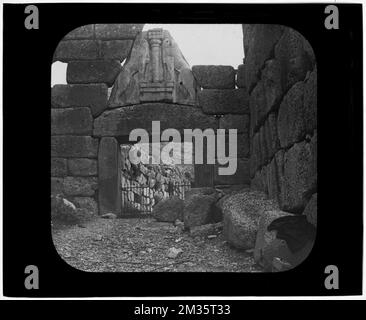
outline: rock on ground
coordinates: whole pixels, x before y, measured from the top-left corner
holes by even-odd
[[[197,226],[203,225],[212,222],[217,222],[220,216],[218,208],[216,206],[217,201],[221,195],[220,193],[211,188],[193,188],[186,194],[186,198],[184,201],[184,207],[183,218],[184,224],[187,229]]]
[[[154,206],[152,214],[155,219],[159,221],[166,222],[175,222],[177,219],[182,220],[183,214],[183,200],[176,196],[173,196],[173,197],[162,200]]]
[[[224,222],[223,232],[229,244],[240,249],[250,249],[254,248],[261,214],[265,211],[278,209],[278,203],[274,200],[268,200],[264,193],[256,191],[243,190],[242,192],[238,192],[232,195],[226,196],[222,201],[221,205],[223,212],[223,224]]]

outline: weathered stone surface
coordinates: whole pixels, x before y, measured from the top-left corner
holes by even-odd
[[[52,220],[56,220],[61,221],[68,223],[76,223],[79,221],[77,215],[77,209],[73,203],[59,195],[51,195],[51,214]]]
[[[64,38],[64,40],[83,39],[93,39],[94,37],[94,25],[92,24],[88,25],[87,25],[79,27],[69,32]]]
[[[246,134],[238,134],[237,137],[237,157],[240,158],[249,158],[250,153],[249,136]],[[228,144],[229,144],[228,140],[227,143],[226,150],[230,149],[229,148]]]
[[[51,109],[51,135],[63,135],[67,134],[76,135],[88,135],[92,134],[92,125],[93,121],[90,109],[86,107],[79,108],[69,108],[55,109]]]
[[[307,221],[316,227],[317,227],[317,193],[314,193],[311,198],[307,204],[304,210],[303,215],[305,215],[307,219]]]
[[[63,181],[63,191],[65,195],[70,196],[93,196],[98,188],[98,183],[96,178],[92,177],[66,177]]]
[[[304,210],[304,208],[312,194],[316,191],[317,184],[316,153],[316,142],[310,144],[304,141],[300,143],[297,143],[285,153],[284,162],[284,170],[283,183],[281,191],[282,195],[281,209],[285,211],[300,213]],[[314,137],[312,141],[316,141],[316,137]]]
[[[168,102],[191,105],[196,105],[196,85],[194,77],[190,68],[179,48],[177,44],[171,36],[168,31],[161,29],[153,29],[148,31],[143,32],[136,37],[129,59],[123,67],[113,87],[109,101],[109,106],[112,108],[128,105],[138,104],[144,102]]]
[[[272,211],[267,211],[263,212],[260,218],[258,230],[256,238],[254,253],[254,258],[255,262],[263,266],[267,271],[271,271],[273,259],[276,257],[286,261],[290,261],[291,253],[287,246],[286,241],[276,238],[277,230],[268,231],[267,229],[271,222],[278,218],[292,215],[290,213],[278,210],[274,210]]]
[[[267,62],[263,70],[261,79],[254,88],[251,93],[249,102],[251,117],[251,127],[252,133],[257,131],[259,127],[263,124],[269,113],[276,110],[281,97],[282,97],[282,92],[280,66],[277,60],[271,60]]]
[[[251,25],[243,25],[244,45],[245,50],[244,71],[244,81],[249,91],[251,91],[254,85],[258,81],[259,72],[263,67],[264,64],[271,56],[275,45],[282,35],[284,27],[279,25],[261,24],[253,24]]]
[[[250,175],[252,179],[254,176],[254,175],[262,162],[261,156],[261,152],[259,140],[260,139],[259,134],[260,133],[255,133],[251,141],[250,160]]]
[[[164,199],[154,206],[152,214],[155,219],[159,221],[166,222],[174,222],[178,219],[183,221],[183,215],[184,201],[178,197],[177,196],[173,196],[173,197],[165,199]]]
[[[98,139],[93,138],[89,136],[51,136],[51,157],[80,157],[95,158],[97,157],[98,143]]]
[[[209,114],[226,114],[230,113],[235,114],[249,114],[249,98],[246,89],[234,89],[232,90],[228,89],[224,90],[212,89],[204,89],[198,92],[198,98],[199,104],[202,108],[203,112]]]
[[[214,180],[215,184],[250,184],[249,163],[249,159],[243,158],[236,158],[235,160],[237,163],[237,167],[236,172],[232,175],[220,175],[219,172],[219,168],[222,167],[227,167],[227,164],[223,165],[219,164],[215,164],[215,173]]]
[[[121,214],[121,156],[120,147],[116,139],[112,137],[105,137],[101,139],[98,156],[98,172],[99,192],[98,191],[99,198],[99,212],[101,215],[107,213],[113,213],[117,215]]]
[[[67,175],[67,159],[63,158],[51,158],[51,176],[54,177],[63,177]]]
[[[245,81],[245,68],[244,64],[242,64],[238,66],[237,73],[236,84],[238,88],[246,88]]]
[[[134,39],[138,33],[142,31],[144,24],[95,24],[95,35],[97,39],[104,39],[108,40],[115,39]]]
[[[275,158],[273,158],[269,164],[268,164],[266,172],[267,176],[268,195],[270,199],[274,199],[280,202],[280,187],[278,179],[278,171]]]
[[[194,76],[197,81],[199,86],[205,89],[235,89],[235,70],[232,66],[228,66],[218,65],[219,66],[211,65],[197,65],[192,67],[192,71]]]
[[[308,71],[313,69],[315,58],[310,45],[302,35],[293,29],[289,28],[286,28],[281,38],[278,42],[275,48],[275,56],[278,60],[281,66],[281,71],[282,75],[281,77],[283,90],[285,91],[291,87],[295,83],[304,79]]]
[[[313,72],[311,72],[305,84],[304,89],[304,117],[305,127],[306,133],[312,133],[317,127],[317,72],[316,67]]]
[[[96,41],[92,40],[67,40],[65,41],[60,41],[56,49],[53,57],[53,61],[57,61],[66,62],[66,63],[73,60],[93,60],[98,59],[99,54],[98,45]]]
[[[211,128],[216,131],[219,122],[212,116],[203,114],[201,110],[197,108],[188,106],[180,106],[162,103],[148,103],[139,105],[124,107],[104,112],[102,115],[95,119],[94,124],[94,136],[129,136],[131,130],[138,128],[144,128],[151,134],[152,121],[160,121],[160,129],[162,131],[168,128],[173,128],[181,131],[190,128],[194,129],[198,128],[202,129]]]
[[[77,61],[69,61],[67,69],[67,82],[70,84],[79,84],[100,83],[104,83],[111,87],[114,83],[114,81],[119,73],[121,69],[121,63],[117,60],[99,60],[83,61],[79,60]]]
[[[284,98],[280,106],[278,117],[278,132],[279,136],[280,144],[282,148],[286,148],[290,146],[296,142],[301,141],[305,136],[306,131],[305,129],[303,96],[304,92],[304,86],[303,82],[298,82],[290,89]]]
[[[133,40],[112,40],[110,41],[100,41],[100,58],[105,59],[118,60],[121,62],[125,59],[126,59],[131,50],[133,44]]]
[[[258,172],[257,170],[251,180],[250,188],[253,190],[261,191],[263,192],[265,188],[263,184],[264,180],[263,182],[261,175],[261,171],[259,169]]]
[[[280,147],[277,130],[277,119],[276,114],[272,113],[270,113],[265,123],[264,131],[266,144],[268,158],[271,159]]]
[[[55,194],[55,195],[64,193],[63,192],[63,178],[51,177],[51,194]]]
[[[93,159],[81,158],[76,158],[74,159],[69,159],[68,161],[68,165],[69,175],[78,176],[93,176],[97,175],[97,161]]]
[[[217,193],[208,195],[197,193],[185,198],[184,202],[183,219],[185,228],[190,228],[212,222],[216,213],[217,208],[216,208],[215,204],[218,198]]]
[[[98,215],[98,205],[96,201],[93,198],[89,197],[74,197],[72,200],[72,201],[75,205],[77,208],[84,209],[87,213],[91,215],[96,216]]]
[[[226,115],[222,115],[219,119],[219,128],[228,130],[231,129],[237,129],[238,134],[242,133],[249,134],[250,118],[250,116],[245,114],[244,115],[230,114],[224,114]]]
[[[90,85],[56,85],[52,87],[52,98],[51,102],[52,108],[67,108],[69,111],[74,110],[70,108],[86,107],[90,107],[92,112],[99,111],[96,109],[104,109],[106,104],[107,98],[107,92],[108,88],[103,84],[92,84]]]
[[[264,193],[256,191],[243,191],[232,195],[225,197],[222,206],[224,221],[223,219],[224,224],[223,233],[229,244],[237,248],[244,249],[250,249],[254,248],[260,219],[263,212],[270,210],[277,210],[278,206],[276,202],[272,200],[267,200],[266,196]]]
[[[104,84],[78,84],[73,85],[54,85],[52,88],[52,94],[51,103],[53,108],[60,108],[83,107],[90,107],[93,116],[99,115],[101,112],[107,108],[108,94],[108,87]]]
[[[259,143],[261,156],[261,160],[260,164],[261,166],[267,163],[269,158],[268,151],[267,143],[266,139],[265,130],[265,126],[261,126],[259,132]]]

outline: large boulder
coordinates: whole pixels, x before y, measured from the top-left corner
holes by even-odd
[[[188,192],[186,193],[186,197],[184,203],[184,208],[183,219],[185,228],[189,229],[193,227],[203,225],[212,222],[219,222],[221,214],[219,209],[216,205],[217,200],[222,196],[222,193],[217,191],[212,188],[193,188]]]
[[[276,230],[268,231],[267,229],[270,224],[276,219],[280,217],[292,215],[291,214],[283,211],[277,210],[272,211],[265,211],[261,216],[259,223],[254,252],[254,258],[255,262],[263,266],[266,270],[270,271],[272,268],[272,263],[274,258],[279,258],[282,260],[288,261],[291,254],[285,241],[276,237],[277,233]]]
[[[224,226],[223,231],[225,237],[229,244],[240,249],[250,249],[254,248],[260,219],[263,212],[265,211],[278,209],[278,203],[274,200],[268,200],[266,195],[262,192],[244,190],[227,196],[222,200],[221,204],[223,215]]]
[[[177,219],[182,220],[183,214],[183,200],[176,196],[172,196],[174,197],[164,199],[159,202],[154,206],[152,214],[155,219],[159,221],[166,222],[175,222]]]

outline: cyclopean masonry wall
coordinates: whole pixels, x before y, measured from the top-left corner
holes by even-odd
[[[238,139],[239,155],[238,168],[235,175],[226,177],[217,175],[217,165],[213,171],[213,184],[233,184],[246,185],[250,184],[249,167],[249,102],[247,91],[235,86],[235,70],[230,67],[216,66],[194,67],[192,72],[175,42],[168,32],[158,29],[142,32],[143,25],[113,24],[115,25],[90,25],[78,28],[67,35],[60,43],[55,52],[54,61],[67,62],[67,85],[57,85],[52,88],[51,117],[51,175],[52,193],[60,193],[74,202],[77,206],[91,208],[93,213],[102,214],[112,212],[121,215],[121,159],[120,144],[126,142],[131,130],[141,127],[151,133],[152,120],[160,121],[160,131],[173,127],[183,133],[183,129],[200,129],[237,128],[239,133]],[[108,88],[112,88],[111,96],[108,98]],[[125,63],[122,68],[121,62],[125,59]],[[208,165],[203,165],[207,172]]]
[[[237,83],[239,87],[246,87],[249,95],[250,103],[250,176],[252,188],[266,192],[270,198],[277,199],[282,210],[289,212],[306,214],[310,223],[316,225],[317,195],[317,72],[315,56],[310,45],[305,38],[293,29],[276,25],[243,25],[244,46],[245,54],[244,64],[238,67]]]
[[[111,167],[115,162],[103,156],[103,151],[111,153],[113,146],[119,151],[114,139],[109,137],[102,141],[93,134],[93,120],[107,108],[108,98],[108,88],[112,86],[121,69],[121,62],[128,56],[136,35],[142,31],[143,25],[129,25],[119,24],[109,25],[97,24],[84,26],[76,29],[65,36],[56,49],[53,60],[67,62],[67,85],[55,85],[52,89],[51,108],[51,193],[60,193],[71,200],[76,206],[85,208],[94,214],[98,214],[98,195],[101,175],[105,181],[116,182],[115,175],[110,175]],[[117,201],[112,195],[106,201]],[[100,162],[106,164],[101,166]],[[105,192],[107,198],[109,193]]]

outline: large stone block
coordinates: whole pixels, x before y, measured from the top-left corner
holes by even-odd
[[[317,70],[315,66],[313,73],[312,71],[305,83],[304,90],[304,117],[305,127],[306,133],[312,133],[317,127]]]
[[[304,141],[300,143],[297,143],[285,153],[284,162],[284,172],[283,183],[281,193],[281,209],[287,211],[297,213],[301,213],[304,209],[311,196],[316,190],[317,186],[316,149],[316,137],[313,137],[314,142],[308,143]]]
[[[281,84],[281,79],[280,66],[277,60],[271,60],[266,62],[265,67],[262,72],[262,76],[261,79],[253,89],[250,96],[251,127],[252,133],[257,131],[259,127],[263,124],[269,113],[277,110],[279,101],[282,97],[283,92]]]
[[[260,141],[259,133],[256,133],[253,137],[251,145],[250,157],[251,159],[250,164],[251,162],[250,169],[250,173],[251,177],[254,177],[254,175],[257,170],[260,166],[262,162],[262,160],[260,144],[259,139]]]
[[[266,114],[265,90],[263,84],[264,83],[260,81],[254,88],[251,93],[250,96],[249,100],[250,118],[250,133],[252,137],[256,132],[257,132],[260,127],[260,126],[264,121]]]
[[[80,157],[95,158],[97,157],[98,143],[98,139],[93,138],[89,136],[51,136],[51,157]]]
[[[216,163],[215,166],[215,170],[214,181],[215,185],[226,185],[245,184],[249,185],[250,183],[249,164],[249,160],[244,158],[238,158],[236,159],[232,159],[229,161],[236,161],[237,165],[237,167],[235,173],[231,175],[220,175],[219,172],[219,168],[222,167],[227,167],[227,164],[224,165]]]
[[[67,40],[65,41],[60,41],[56,49],[53,57],[53,61],[57,61],[66,62],[66,63],[73,60],[93,60],[98,59],[99,53],[98,45],[96,41],[92,40]]]
[[[275,158],[273,158],[269,164],[267,166],[266,171],[267,177],[267,181],[268,195],[270,199],[274,199],[278,201],[279,203],[280,199],[280,188],[278,178],[278,171]]]
[[[205,89],[235,89],[235,69],[231,66],[226,66],[218,65],[220,66],[208,65],[197,65],[192,67],[192,71],[194,76],[197,81],[199,86]]]
[[[268,150],[268,148],[266,138],[265,126],[262,126],[259,131],[259,142],[260,150],[261,158],[260,156],[261,161],[260,164],[261,166],[267,163],[269,159]]]
[[[153,210],[152,215],[157,221],[168,222],[174,222],[178,219],[182,221],[183,219],[183,215],[184,201],[177,196],[172,196],[174,197],[164,199],[160,201],[154,206]]]
[[[237,71],[236,84],[238,88],[246,88],[245,79],[245,66],[246,65],[242,64],[240,66],[239,64]]]
[[[76,135],[88,135],[92,134],[92,127],[93,121],[90,109],[86,107],[79,108],[73,108],[51,109],[51,135],[63,135],[67,134]]]
[[[68,162],[68,169],[69,175],[76,176],[93,176],[97,175],[97,161],[93,159],[83,158],[75,158],[73,159],[69,159]]]
[[[111,87],[114,83],[114,81],[121,70],[121,65],[120,61],[116,60],[101,60],[83,61],[80,60],[76,61],[69,61],[67,69],[67,82],[70,84],[75,84],[104,83]]]
[[[268,158],[271,159],[280,147],[277,130],[277,118],[275,113],[270,113],[265,123],[264,129],[267,151]]]
[[[219,128],[228,130],[231,129],[237,129],[238,134],[242,133],[249,134],[250,118],[250,116],[248,115],[224,114],[226,115],[222,115],[219,119]]]
[[[317,227],[317,193],[314,193],[311,198],[307,204],[304,210],[303,215],[305,215],[307,219],[307,221],[316,227]]]
[[[95,24],[95,35],[97,39],[104,39],[108,40],[117,39],[134,39],[138,33],[142,31],[144,24]]]
[[[102,215],[106,213],[113,213],[117,215],[121,214],[121,156],[120,147],[116,139],[112,137],[105,137],[101,139],[98,156],[98,170],[99,192],[98,191],[99,199],[99,213]]]
[[[121,62],[126,59],[131,50],[131,49],[133,42],[132,40],[112,40],[110,41],[100,41],[100,58],[105,59],[118,60]]]
[[[77,40],[84,39],[93,39],[94,37],[94,25],[92,24],[88,25],[87,25],[79,27],[69,32],[64,38],[66,40],[70,40],[79,39]]]
[[[77,84],[73,85],[56,85],[52,87],[51,104],[53,108],[83,107],[90,107],[93,116],[99,115],[101,112],[107,108],[108,94],[108,87],[104,84]]]
[[[261,192],[244,190],[225,197],[222,202],[223,220],[224,224],[223,233],[229,244],[240,249],[250,249],[254,248],[260,219],[264,211],[273,210],[277,210],[278,206],[274,200],[268,200],[265,194]]]
[[[235,114],[249,114],[249,98],[246,90],[244,89],[223,90],[211,89],[204,89],[198,92],[198,98],[199,104],[202,108],[203,112],[209,114],[226,114],[230,113]]]
[[[290,261],[291,253],[287,246],[286,241],[278,239],[276,238],[277,232],[276,230],[268,231],[268,226],[275,220],[281,217],[293,216],[290,213],[278,210],[272,210],[263,212],[259,221],[259,225],[256,240],[254,252],[254,258],[255,262],[263,266],[267,271],[271,271],[272,263],[274,258],[280,258],[286,261]]]
[[[282,86],[284,91],[288,90],[295,83],[304,79],[308,71],[313,69],[315,61],[315,57],[310,45],[306,39],[299,33],[293,29],[289,28],[286,28],[281,38],[278,42],[275,48],[275,56],[278,60],[281,66],[282,80]]]
[[[190,228],[202,225],[213,222],[216,214],[216,208],[215,204],[218,199],[218,193],[207,194],[201,193],[193,193],[186,197],[184,201],[183,214],[183,219],[185,228],[191,229]]]
[[[152,121],[160,121],[160,130],[162,131],[169,128],[173,128],[182,131],[185,129],[206,129],[211,128],[216,131],[218,123],[214,116],[206,115],[198,108],[188,106],[174,105],[162,103],[148,103],[137,105],[110,110],[105,112],[94,121],[94,136],[128,136],[133,129],[142,128],[146,129],[151,134]]]
[[[290,89],[286,95],[281,103],[278,115],[278,132],[279,136],[280,144],[282,148],[286,148],[290,146],[296,142],[301,141],[305,136],[306,132],[305,128],[304,109],[303,97],[304,95],[304,82],[298,82]]]
[[[245,50],[244,71],[244,81],[246,86],[250,92],[259,78],[260,71],[263,67],[265,61],[272,57],[271,56],[275,45],[282,35],[284,27],[279,25],[261,24],[257,24],[253,25],[244,25],[243,28],[244,46]]]
[[[63,178],[55,177],[51,177],[51,194],[62,194],[63,192]]]
[[[93,177],[66,177],[63,181],[63,191],[65,195],[70,196],[93,196],[98,188],[98,183],[97,178]]]
[[[67,175],[67,159],[63,158],[51,158],[51,176],[54,177],[63,177]]]

